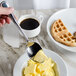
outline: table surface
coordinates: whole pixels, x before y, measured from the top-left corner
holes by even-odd
[[[37,15],[38,14],[42,14],[44,16],[44,20],[42,24],[41,31],[39,35],[37,37],[29,39],[32,41],[36,41],[39,42],[42,47],[48,49],[50,49],[57,53],[62,57],[66,64],[68,69],[68,73],[69,75],[67,76],[75,76],[76,74],[76,53],[69,52],[65,50],[59,49],[53,44],[50,42],[50,39],[47,33],[46,29],[46,25],[49,18],[52,14],[59,10],[60,9],[56,9],[52,10],[17,10],[16,13],[17,17],[18,15],[18,19],[21,15],[28,14],[32,14],[30,13]],[[14,48],[5,43],[3,39],[2,30],[4,28],[0,28],[0,76],[13,76],[13,69],[15,64],[17,60],[25,51],[25,47],[24,43],[22,44],[21,45],[19,48]]]

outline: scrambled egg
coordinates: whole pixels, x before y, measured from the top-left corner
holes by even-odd
[[[59,76],[57,69],[56,63],[50,58],[49,58],[44,54],[42,50],[40,50],[35,56],[33,59],[35,60],[35,61],[34,61],[30,59],[28,62],[27,68],[26,66],[23,71],[23,76]],[[37,62],[35,62],[36,60]]]

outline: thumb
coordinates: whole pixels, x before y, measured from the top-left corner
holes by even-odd
[[[0,7],[0,15],[7,15],[11,14],[14,10],[14,8],[8,7],[9,8]]]

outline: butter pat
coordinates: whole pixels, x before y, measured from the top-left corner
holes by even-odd
[[[43,76],[55,76],[53,69],[51,72],[51,70],[49,71],[47,70],[43,72],[42,75]]]
[[[41,49],[34,57],[34,60],[40,63],[41,63],[48,59],[48,58]]]
[[[27,45],[27,47],[29,47],[33,45],[35,43],[33,42],[28,42]]]
[[[38,68],[40,71],[41,72],[42,71],[51,70],[54,65],[52,67],[51,65],[55,63],[52,63],[51,58],[49,58],[46,60],[38,66]]]
[[[26,76],[32,76],[32,74],[26,74]]]
[[[24,74],[35,73],[36,71],[36,66],[38,65],[34,64],[33,64],[29,65],[29,66],[25,68],[24,73]]]

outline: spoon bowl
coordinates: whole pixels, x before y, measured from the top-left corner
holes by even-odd
[[[30,58],[34,57],[37,53],[38,51],[42,49],[40,45],[38,43],[34,42],[33,42],[32,46],[28,46],[30,47],[27,46],[27,50],[28,55]]]

